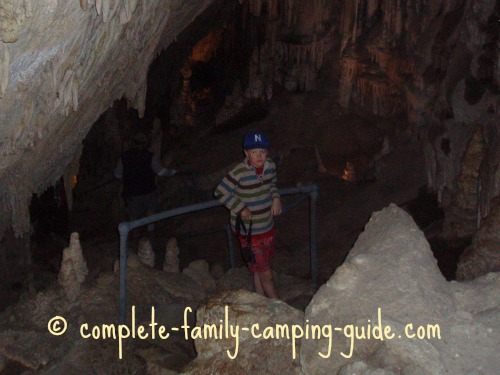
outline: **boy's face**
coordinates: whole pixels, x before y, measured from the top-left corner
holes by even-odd
[[[248,158],[250,162],[251,165],[257,168],[259,168],[263,167],[265,162],[266,162],[267,158],[268,151],[265,149],[248,149],[250,150],[245,150],[245,154]]]

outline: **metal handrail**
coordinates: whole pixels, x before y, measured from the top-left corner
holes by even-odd
[[[118,226],[118,230],[120,234],[120,283],[119,306],[120,323],[125,325],[126,293],[126,278],[127,242],[129,232],[134,229],[143,226],[175,216],[198,211],[223,205],[218,199],[186,206],[172,209],[143,218],[127,222],[121,222]],[[304,186],[289,188],[278,190],[281,196],[296,194],[309,194],[310,200],[310,240],[311,262],[311,275],[313,287],[317,288],[317,253],[316,230],[316,204],[318,193],[318,186],[314,184]],[[230,226],[228,225],[226,231],[229,245],[231,266],[235,267],[234,251],[232,242]]]

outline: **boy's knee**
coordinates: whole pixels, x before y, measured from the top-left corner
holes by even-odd
[[[259,275],[260,279],[265,282],[266,281],[271,281],[273,277],[272,270],[267,270],[269,271],[260,272]]]

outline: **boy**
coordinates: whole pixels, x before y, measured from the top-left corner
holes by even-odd
[[[248,267],[253,272],[255,289],[258,294],[277,299],[277,295],[272,278],[271,259],[274,248],[274,236],[275,230],[273,217],[281,214],[282,208],[280,197],[276,185],[276,179],[275,163],[268,157],[269,141],[267,135],[260,131],[252,131],[245,135],[243,144],[246,157],[244,161],[236,166],[221,182],[215,190],[215,197],[230,210],[230,220],[233,233],[238,236],[242,250],[250,248],[251,254],[244,257]]]

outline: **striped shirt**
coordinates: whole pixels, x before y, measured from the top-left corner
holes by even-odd
[[[252,214],[252,233],[257,234],[264,233],[272,229],[274,222],[271,212],[273,198],[280,197],[276,185],[276,167],[274,162],[268,158],[264,165],[262,176],[257,175],[254,167],[249,164],[247,159],[240,163],[227,174],[217,187],[214,194],[216,198],[230,210],[230,221],[233,232],[235,229],[236,216],[246,207],[249,208]],[[244,224],[248,229],[248,223]]]

